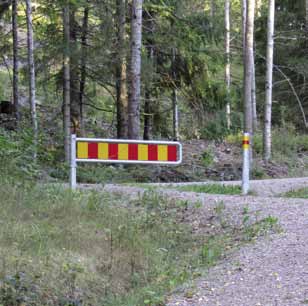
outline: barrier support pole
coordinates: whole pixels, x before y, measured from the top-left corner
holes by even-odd
[[[243,160],[242,179],[242,193],[243,195],[247,195],[249,193],[250,187],[250,181],[249,183],[250,175],[250,134],[248,133],[244,133],[243,138]]]
[[[77,174],[77,170],[76,153],[76,136],[77,135],[73,134],[71,136],[71,149],[70,168],[70,187],[73,191],[74,190],[76,189],[77,181],[77,177],[76,179]]]

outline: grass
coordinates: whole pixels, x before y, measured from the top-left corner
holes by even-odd
[[[201,270],[216,263],[227,251],[240,243],[262,234],[270,228],[267,221],[261,222],[255,230],[245,219],[239,228],[230,227],[223,218],[224,205],[220,205],[215,211],[215,232],[196,233],[188,222],[182,220],[187,211],[187,203],[164,199],[154,191],[148,191],[139,199],[132,201],[125,197],[95,192],[72,193],[59,187],[44,187],[31,184],[1,182],[0,187],[0,225],[0,305],[6,306],[23,305],[103,305],[110,306],[165,305],[164,296],[178,285],[200,274]],[[210,230],[213,224],[208,224]]]
[[[283,195],[283,196],[291,198],[301,198],[308,199],[308,188],[302,188],[304,189],[297,190],[293,190],[288,192],[284,194]]]
[[[241,194],[241,187],[239,186],[224,185],[218,184],[206,184],[202,185],[189,185],[185,186],[177,187],[178,190],[186,192],[206,193],[211,194],[222,194],[233,195],[237,195]]]

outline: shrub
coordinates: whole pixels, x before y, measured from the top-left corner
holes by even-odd
[[[242,130],[243,124],[242,114],[240,113],[233,113],[231,117],[231,129],[228,129],[227,125],[226,116],[225,112],[221,111],[215,114],[212,118],[207,121],[202,131],[201,132],[201,136],[203,139],[212,140],[223,140],[227,135],[234,134],[241,130]]]

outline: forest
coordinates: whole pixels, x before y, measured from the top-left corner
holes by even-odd
[[[29,131],[34,151],[48,150],[57,160],[68,159],[70,134],[116,138],[147,139],[203,139],[220,140],[244,130],[252,134],[264,131],[264,159],[270,161],[271,127],[287,127],[301,134],[307,127],[307,109],[305,56],[308,18],[305,1],[277,1],[274,11],[266,1],[255,1],[253,16],[248,17],[255,21],[250,25],[253,36],[246,37],[247,4],[236,1],[104,1],[2,1],[1,8],[1,113],[14,115],[1,117],[1,125],[9,130],[21,126]],[[252,78],[251,86],[247,82],[247,78]],[[250,46],[245,47],[247,38]]]
[[[252,241],[266,232],[276,231],[277,220],[270,216],[252,225],[245,207],[239,214],[243,220],[239,228],[223,219],[224,204],[217,201],[201,231],[195,229],[196,220],[190,215],[198,215],[199,202],[193,204],[188,200],[173,200],[149,187],[141,194],[125,189],[129,185],[139,188],[144,183],[212,182],[241,180],[242,174],[242,133],[250,134],[250,177],[254,179],[305,177],[308,172],[308,59],[308,0],[0,0],[0,187],[3,230],[0,234],[0,306],[23,305],[132,305],[166,305],[166,295],[184,283],[201,274],[201,270],[212,266],[229,250]],[[174,141],[183,143],[183,163],[178,167],[88,164],[78,165],[77,177],[81,190],[67,190],[71,153],[71,136],[106,139]],[[182,192],[191,191],[199,193],[240,195],[239,186],[212,184],[206,187],[183,187]],[[119,194],[110,183],[126,186]],[[308,190],[303,190],[300,197],[308,198]]]

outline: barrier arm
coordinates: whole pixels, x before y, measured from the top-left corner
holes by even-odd
[[[182,149],[182,145],[180,142],[162,141],[152,141],[134,140],[112,139],[81,138],[79,138],[75,135],[71,135],[70,170],[70,186],[72,190],[75,190],[77,186],[77,164],[80,162],[96,163],[95,162],[101,163],[112,164],[139,164],[143,165],[147,164],[158,165],[178,165],[182,163],[183,155]],[[83,143],[94,143],[117,144],[127,144],[148,145],[148,146],[152,145],[173,146],[177,147],[177,159],[173,161],[168,159],[166,160],[160,160],[150,159],[143,160],[143,159],[111,159],[106,158],[102,159],[98,158],[98,153],[93,159],[93,155],[91,158],[85,157],[80,157],[79,152],[77,155],[77,147],[80,142]]]

